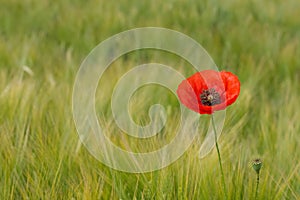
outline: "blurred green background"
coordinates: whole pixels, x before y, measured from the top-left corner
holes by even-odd
[[[233,71],[241,80],[241,93],[238,101],[227,110],[227,116],[220,143],[227,186],[230,199],[253,199],[256,179],[255,173],[251,168],[251,160],[259,156],[264,160],[259,191],[259,199],[300,199],[300,114],[299,110],[300,86],[300,0],[272,1],[246,0],[178,1],[140,1],[136,0],[128,1],[91,1],[75,0],[57,1],[35,0],[0,0],[0,199],[224,199],[224,193],[221,189],[221,179],[215,150],[204,159],[199,160],[197,156],[199,146],[195,143],[179,160],[167,168],[147,174],[128,174],[112,170],[98,162],[81,144],[77,135],[72,117],[72,90],[76,73],[82,61],[95,46],[107,38],[122,31],[138,27],[155,26],[172,29],[184,33],[199,42],[209,53],[221,70]],[[116,74],[121,74],[117,67],[136,64],[135,59],[144,61],[140,53],[129,57],[129,61],[120,59],[107,75],[108,86],[112,84]],[[165,104],[179,107],[174,96],[166,99]],[[176,59],[169,55],[168,62],[176,64]],[[185,68],[181,68],[184,74],[191,75]],[[159,90],[153,98],[165,93]],[[170,116],[176,116],[176,109],[171,111]],[[175,119],[169,123],[176,125]]]

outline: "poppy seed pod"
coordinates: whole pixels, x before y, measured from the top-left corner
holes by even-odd
[[[254,170],[255,170],[258,175],[262,166],[262,161],[260,159],[256,159],[254,160],[252,165]]]

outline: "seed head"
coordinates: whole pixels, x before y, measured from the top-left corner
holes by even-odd
[[[261,159],[258,158],[254,160],[253,161],[252,165],[254,170],[255,170],[258,175],[259,173],[259,172],[262,166],[262,162]]]

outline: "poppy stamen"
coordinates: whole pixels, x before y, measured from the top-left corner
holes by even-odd
[[[216,91],[214,88],[210,88],[210,89],[205,90],[204,89],[200,95],[201,103],[204,105],[208,106],[212,106],[218,104],[222,103],[221,102],[220,94],[217,92]]]

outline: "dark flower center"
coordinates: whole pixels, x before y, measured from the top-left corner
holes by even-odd
[[[207,90],[203,90],[201,94],[200,95],[201,103],[204,105],[208,106],[212,106],[218,104],[220,104],[221,103],[221,99],[219,93],[216,92],[214,88],[211,88]]]

